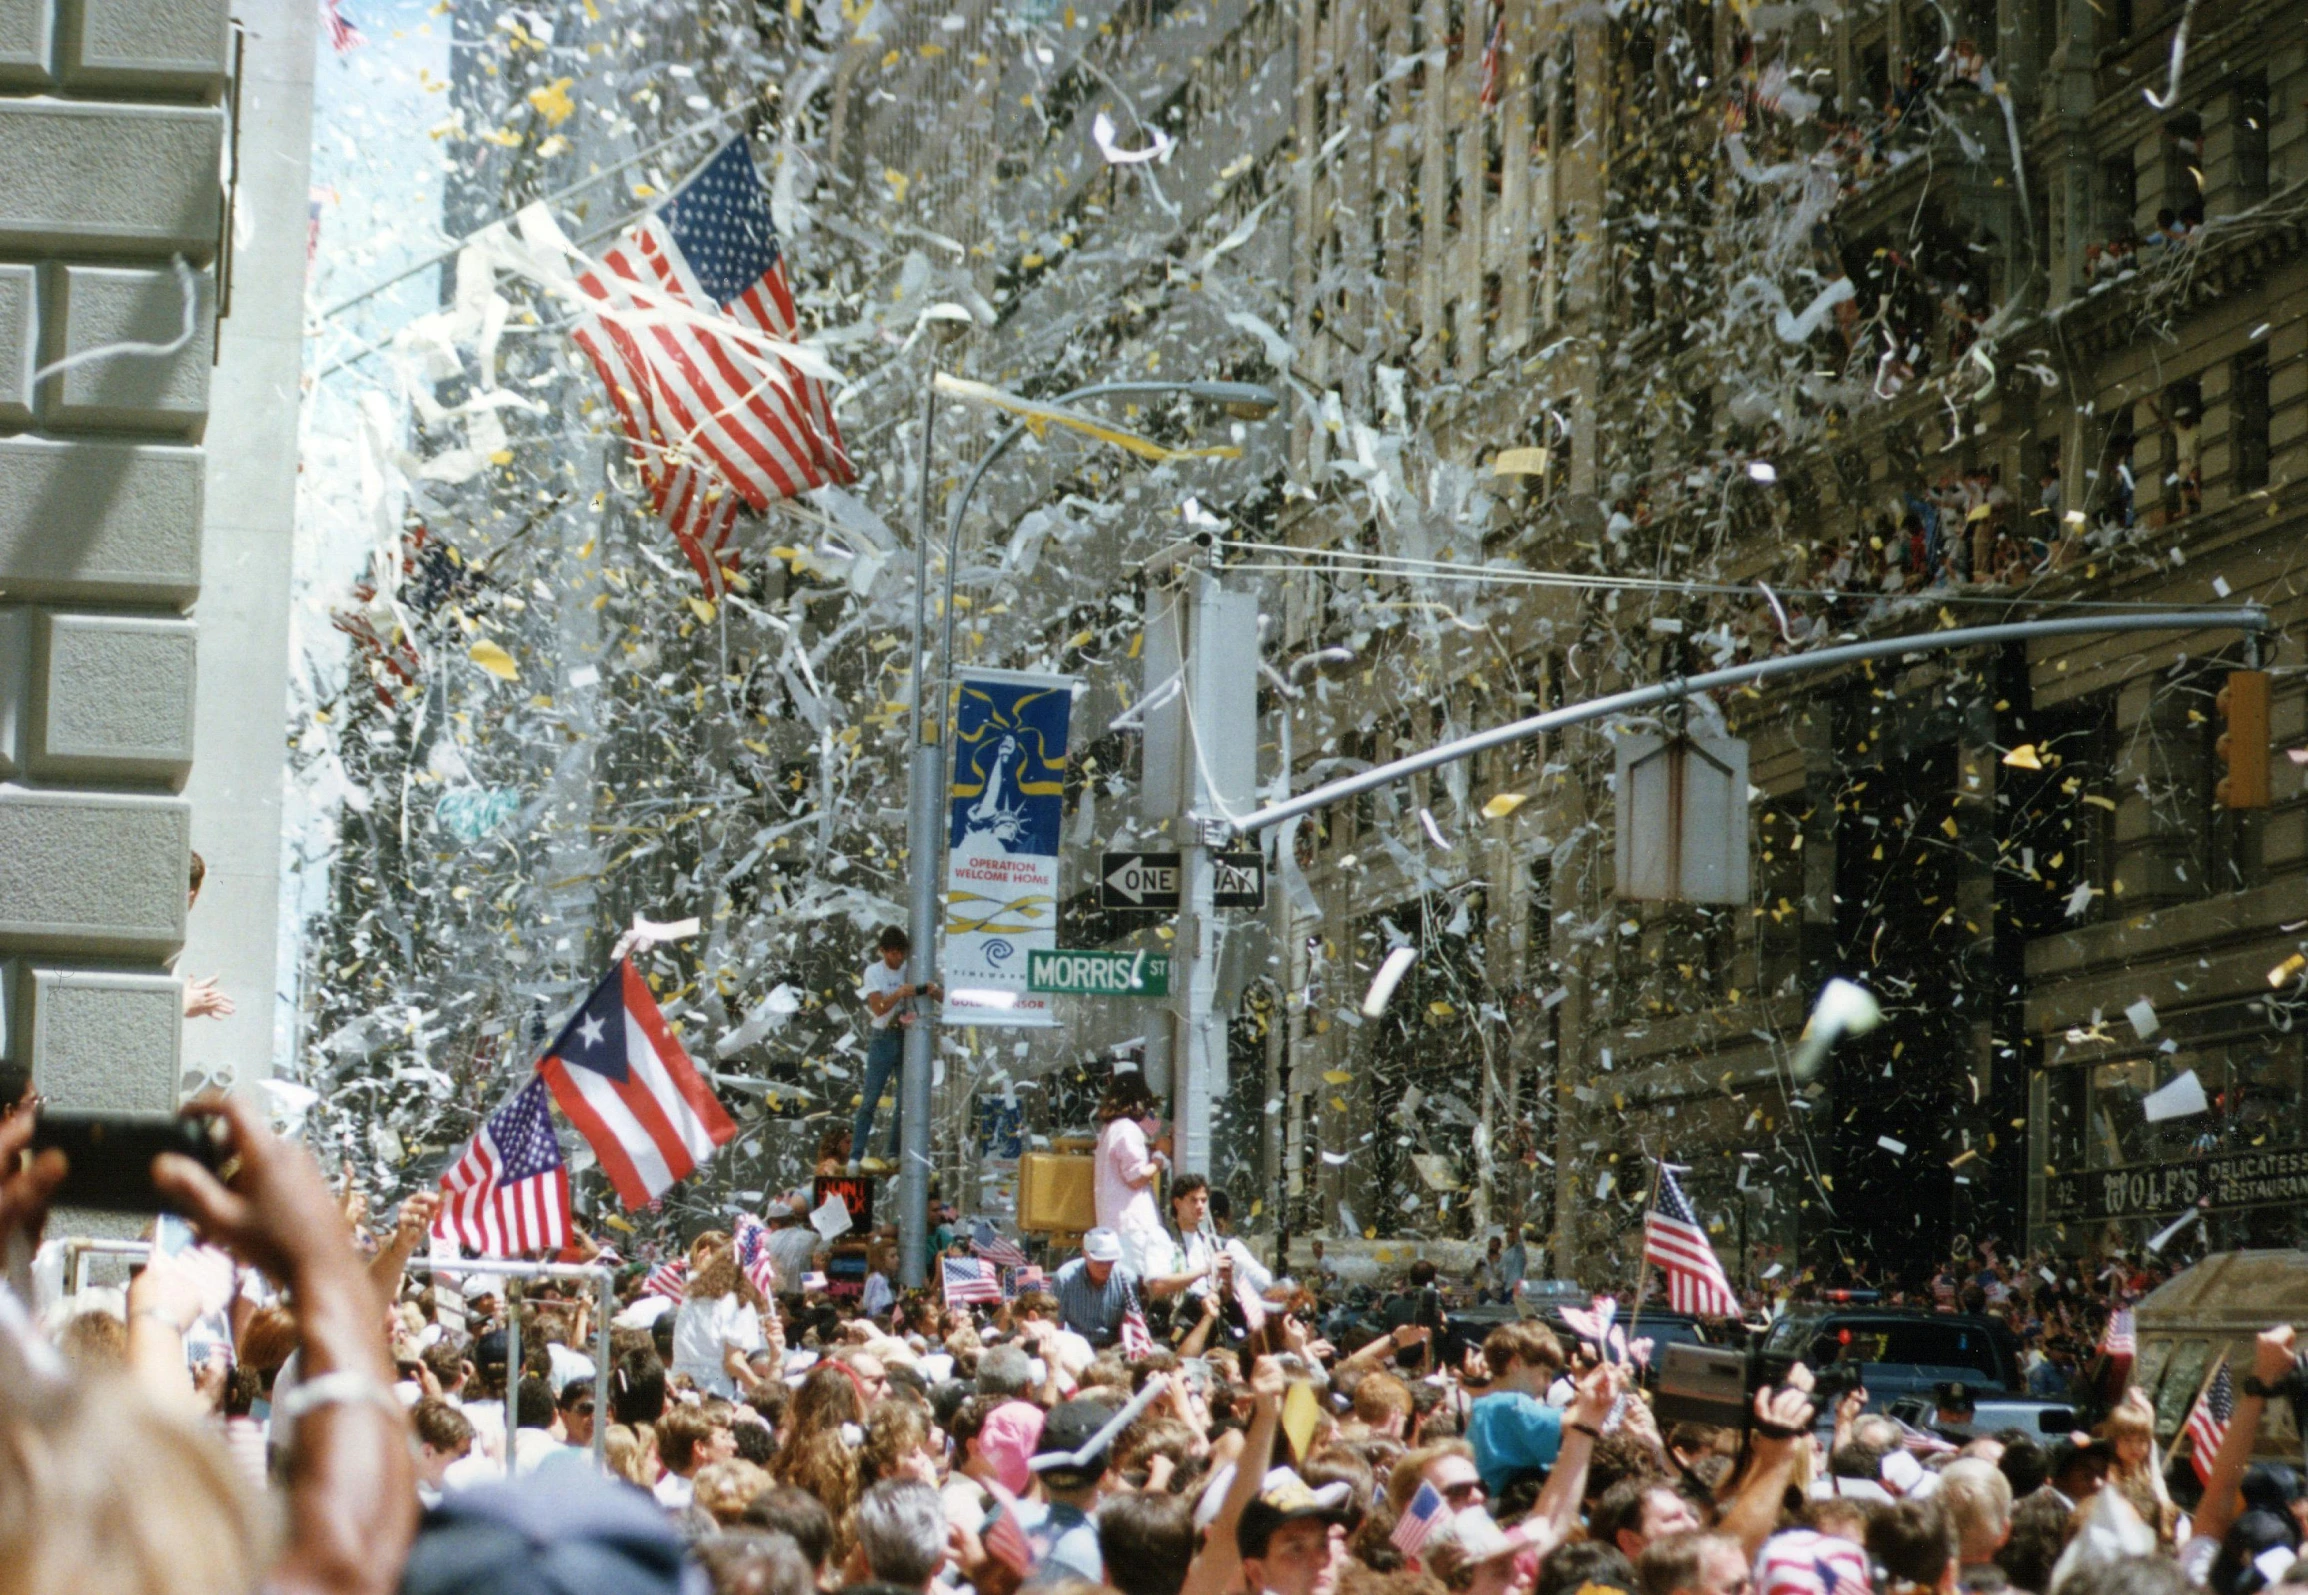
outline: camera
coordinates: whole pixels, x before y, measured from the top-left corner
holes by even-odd
[[[157,1112],[77,1112],[40,1108],[28,1150],[34,1155],[52,1148],[65,1152],[68,1171],[53,1197],[54,1206],[117,1213],[152,1213],[175,1210],[152,1184],[152,1163],[160,1154],[175,1153],[192,1158],[213,1172],[220,1172],[230,1159],[227,1127],[221,1118]]]
[[[1653,1407],[1662,1427],[1675,1422],[1691,1422],[1744,1431],[1754,1425],[1753,1398],[1761,1390],[1785,1385],[1797,1359],[1789,1355],[1671,1343],[1662,1352]],[[1819,1412],[1829,1412],[1842,1397],[1862,1384],[1862,1369],[1856,1364],[1834,1363],[1814,1371],[1809,1397]]]

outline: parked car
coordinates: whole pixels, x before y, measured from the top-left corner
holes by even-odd
[[[2077,1426],[2078,1416],[2070,1405],[2027,1395],[2018,1340],[2002,1322],[1985,1316],[1888,1307],[1808,1305],[1791,1310],[1771,1327],[1763,1340],[1764,1355],[1794,1358],[1816,1370],[1849,1367],[1869,1394],[1869,1410],[1888,1411],[1920,1427],[1930,1428],[1939,1386],[1960,1381],[1970,1388],[1977,1406],[1972,1427],[1986,1433],[2013,1426],[2039,1433],[2063,1433]]]

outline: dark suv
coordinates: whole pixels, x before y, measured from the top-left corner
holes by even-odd
[[[1940,1384],[1960,1381],[1970,1386],[1981,1409],[1981,1427],[2003,1427],[1987,1415],[1992,1405],[1998,1419],[2054,1405],[2027,1396],[2018,1340],[2002,1322],[1983,1316],[1886,1307],[1799,1306],[1774,1323],[1764,1339],[1764,1352],[1797,1358],[1815,1369],[1855,1364],[1872,1409],[1881,1410],[1907,1398],[1931,1398]]]

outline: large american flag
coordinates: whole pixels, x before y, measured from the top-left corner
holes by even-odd
[[[2199,1397],[2185,1424],[2185,1432],[2192,1442],[2191,1463],[2200,1481],[2208,1485],[2215,1458],[2223,1442],[2234,1411],[2234,1389],[2227,1360],[2223,1357],[2212,1379]]]
[[[712,594],[721,591],[724,556],[739,509],[856,479],[822,383],[781,361],[747,331],[790,342],[798,329],[793,299],[767,196],[743,134],[719,149],[664,206],[630,230],[576,284],[598,308],[572,334],[594,362],[632,447],[650,501]],[[737,324],[727,331],[681,314],[684,307]]]
[[[999,1303],[1002,1299],[999,1276],[993,1264],[974,1258],[948,1257],[941,1258],[941,1275],[944,1299],[948,1306],[972,1302]]]
[[[544,1080],[534,1077],[484,1121],[467,1150],[442,1179],[443,1203],[432,1228],[477,1256],[504,1256],[561,1248],[571,1237],[568,1178],[550,1118]]]
[[[1737,1316],[1740,1304],[1704,1231],[1671,1170],[1662,1165],[1656,1198],[1644,1221],[1644,1260],[1662,1269],[1670,1309],[1701,1316]]]

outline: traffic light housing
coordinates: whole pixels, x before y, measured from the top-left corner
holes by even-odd
[[[2267,808],[2270,804],[2269,738],[2270,718],[2270,677],[2265,671],[2230,671],[2214,702],[2220,725],[2215,750],[2221,772],[2214,790],[2219,806],[2234,810]]]

